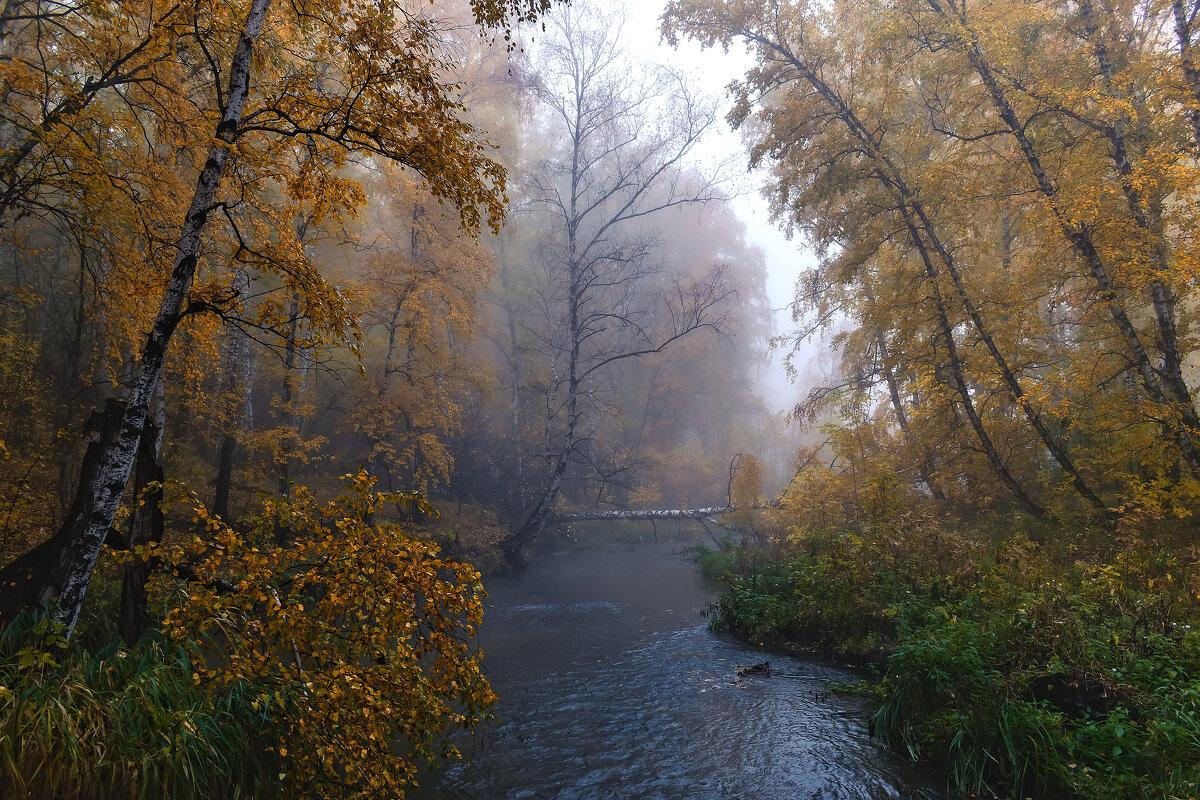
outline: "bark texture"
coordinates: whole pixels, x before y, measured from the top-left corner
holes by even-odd
[[[119,632],[125,644],[132,646],[148,632],[150,621],[146,588],[153,566],[151,562],[137,553],[137,548],[161,542],[165,529],[162,483],[165,479],[161,456],[165,422],[165,395],[160,382],[152,420],[147,421],[140,442],[134,472],[133,496],[140,502],[131,517],[126,547],[133,556],[124,567],[118,625]]]
[[[135,380],[128,395],[115,440],[101,448],[95,470],[82,476],[80,487],[81,508],[68,541],[64,542],[55,569],[40,594],[56,598],[55,618],[73,632],[97,558],[130,479],[154,391],[162,376],[168,346],[180,320],[194,276],[202,237],[238,130],[249,92],[254,45],[263,26],[271,0],[251,0],[244,26],[231,60],[224,113],[216,129],[214,145],[198,177],[196,187],[178,239],[171,278],[141,355]]]

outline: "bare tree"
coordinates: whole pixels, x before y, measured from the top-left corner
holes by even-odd
[[[667,273],[657,256],[649,218],[677,206],[719,199],[714,177],[686,169],[687,158],[715,120],[714,106],[693,94],[683,78],[667,69],[635,70],[619,48],[620,20],[595,12],[568,7],[548,21],[552,30],[544,45],[537,93],[544,110],[543,130],[553,152],[536,166],[527,186],[531,207],[540,208],[546,221],[539,253],[550,279],[543,310],[547,328],[536,335],[551,378],[545,387],[545,472],[522,524],[505,546],[512,558],[545,527],[570,466],[586,467],[582,446],[588,438],[584,417],[599,407],[602,374],[620,361],[662,353],[674,342],[701,331],[718,331],[725,322],[727,301],[732,293],[724,268],[716,268],[698,281]]]

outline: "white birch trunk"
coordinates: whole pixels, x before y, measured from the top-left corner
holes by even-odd
[[[231,146],[235,139],[249,93],[253,48],[264,23],[271,0],[250,0],[246,21],[230,64],[226,108],[214,135],[217,140],[197,180],[196,189],[180,232],[171,278],[141,356],[137,378],[130,391],[116,442],[102,454],[100,466],[89,488],[89,501],[78,518],[73,521],[74,532],[60,559],[55,578],[57,593],[56,619],[65,625],[69,635],[76,623],[94,565],[128,483],[153,392],[162,375],[167,348],[180,319],[193,278],[202,235],[224,173]]]

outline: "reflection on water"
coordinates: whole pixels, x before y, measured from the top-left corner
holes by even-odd
[[[488,677],[499,696],[497,719],[481,735],[460,744],[469,761],[423,778],[418,798],[538,799],[669,798],[772,800],[930,797],[919,790],[929,785],[868,738],[862,703],[829,694],[829,682],[854,678],[850,673],[826,665],[762,653],[726,637],[708,632],[700,612],[715,595],[697,575],[696,567],[669,549],[646,548],[543,556],[522,574],[486,579],[490,606],[480,638]],[[737,668],[770,659],[775,675],[736,678]]]

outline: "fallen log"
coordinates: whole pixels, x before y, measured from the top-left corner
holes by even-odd
[[[746,530],[722,517],[729,512],[736,510],[737,505],[731,505],[683,509],[621,510],[606,510],[596,509],[565,512],[547,511],[542,515],[536,531],[524,526],[501,545],[510,564],[520,564],[522,560],[521,549],[540,529],[574,522],[597,521],[618,521],[698,520],[703,524],[716,545],[721,545],[706,524],[712,524],[738,534],[748,534]],[[779,506],[779,500],[757,500],[752,508],[770,508]]]
[[[592,510],[572,512],[556,512],[551,515],[550,524],[558,524],[581,521],[616,520],[652,520],[693,519],[703,520],[723,514],[733,509],[731,506],[688,509],[624,510]]]

